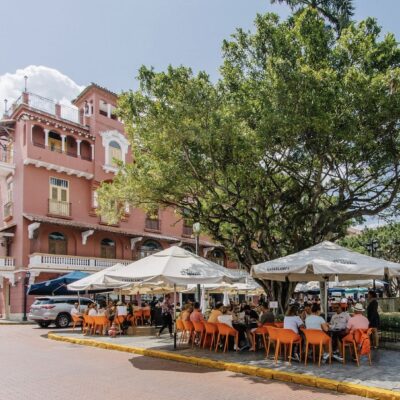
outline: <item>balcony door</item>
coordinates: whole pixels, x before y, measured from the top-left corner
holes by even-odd
[[[67,253],[67,240],[65,236],[62,233],[58,232],[54,232],[50,234],[49,235],[49,253],[52,254],[66,255]]]
[[[101,257],[104,258],[115,259],[116,257],[116,252],[115,241],[106,238],[101,241]]]
[[[49,213],[54,215],[65,216],[70,216],[69,201],[69,182],[66,180],[51,177],[50,180]]]

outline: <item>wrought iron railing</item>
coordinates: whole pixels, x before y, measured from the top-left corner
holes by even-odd
[[[67,202],[50,199],[48,201],[48,213],[52,215],[63,216],[67,216],[67,217],[71,216],[71,203]]]

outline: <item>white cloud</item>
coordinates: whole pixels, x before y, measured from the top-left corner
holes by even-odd
[[[63,104],[70,104],[70,101],[78,95],[85,87],[79,85],[70,78],[59,71],[55,69],[44,66],[39,66],[31,65],[22,69],[18,69],[15,73],[7,73],[0,76],[0,118],[3,114],[4,110],[4,99],[8,100],[9,107],[21,94],[24,89],[24,76],[28,77],[27,89],[28,91],[56,101],[59,101]]]

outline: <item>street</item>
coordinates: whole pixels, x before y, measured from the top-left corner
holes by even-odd
[[[0,393],[0,400],[39,400],[50,399],[55,400],[78,399],[91,400],[137,398],[145,400],[174,399],[206,400],[219,399],[239,400],[248,399],[292,399],[301,400],[342,398],[347,400],[361,398],[353,396],[269,380],[255,378],[224,371],[220,371],[120,352],[104,350],[49,340],[46,336],[48,330],[31,325],[25,326],[0,326],[0,374],[1,378]]]

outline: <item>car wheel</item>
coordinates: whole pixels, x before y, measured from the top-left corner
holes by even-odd
[[[47,328],[51,323],[51,321],[42,321],[37,323],[39,324],[38,325],[42,328]]]
[[[57,328],[67,328],[69,325],[70,324],[71,318],[68,314],[64,313],[57,315],[57,317],[55,323]]]

